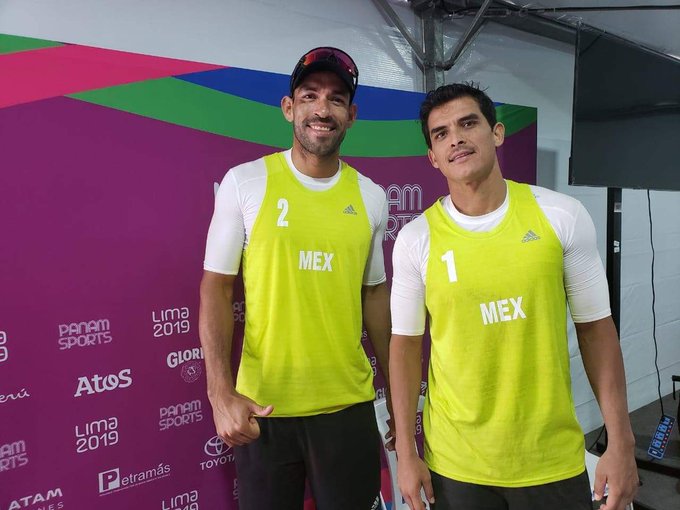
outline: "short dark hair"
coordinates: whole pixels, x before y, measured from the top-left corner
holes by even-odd
[[[420,117],[421,127],[428,149],[432,147],[429,131],[428,124],[429,115],[433,109],[451,101],[463,97],[470,97],[478,103],[481,112],[492,128],[497,123],[494,103],[484,91],[480,89],[478,85],[473,82],[463,82],[444,85],[428,92],[420,108]]]

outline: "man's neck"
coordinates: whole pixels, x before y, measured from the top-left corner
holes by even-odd
[[[469,216],[480,216],[494,211],[500,207],[505,199],[507,190],[507,186],[500,172],[500,169],[496,167],[488,177],[482,181],[475,181],[462,183],[449,181],[449,190],[451,195],[451,199],[456,209],[463,214]]]
[[[339,154],[335,153],[328,156],[321,157],[310,153],[302,148],[294,145],[291,152],[291,158],[293,163],[298,171],[312,178],[326,178],[331,177],[337,173],[339,166]]]

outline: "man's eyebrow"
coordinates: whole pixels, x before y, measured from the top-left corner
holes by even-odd
[[[457,119],[457,123],[464,123],[471,120],[479,120],[480,116],[476,113],[472,113]],[[430,130],[430,134],[433,135],[448,128],[444,125],[434,127]]]
[[[477,120],[480,118],[478,114],[474,113],[467,115],[459,119],[458,118],[458,123],[462,123],[471,120]]]

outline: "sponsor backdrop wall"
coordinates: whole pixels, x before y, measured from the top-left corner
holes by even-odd
[[[0,303],[0,509],[237,509],[238,489],[231,450],[216,436],[206,395],[203,357],[197,332],[198,294],[205,238],[217,185],[231,166],[289,146],[293,133],[279,111],[279,99],[287,93],[288,76],[0,34],[0,76],[7,77],[0,88],[0,178],[3,245],[0,256],[3,297]],[[361,86],[356,96],[360,117],[343,144],[343,157],[382,186],[389,199],[389,221],[384,239],[389,273],[392,244],[399,229],[447,191],[442,176],[428,164],[416,114],[423,94]],[[536,108],[498,104],[499,118],[506,124],[508,136],[499,153],[506,176],[523,182],[536,182]],[[240,293],[233,310],[239,339],[246,310]],[[383,469],[384,497],[390,504],[387,472]],[[376,379],[377,397],[384,396],[383,380]]]

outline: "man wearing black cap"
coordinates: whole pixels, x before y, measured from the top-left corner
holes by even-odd
[[[350,56],[337,48],[323,47],[311,50],[299,60],[290,78],[290,95],[282,98],[281,107],[294,132],[292,149],[240,165],[227,172],[217,193],[214,215],[209,229],[201,290],[200,335],[206,362],[209,397],[218,434],[235,450],[241,510],[302,509],[306,478],[319,510],[373,510],[379,507],[380,474],[379,441],[373,407],[373,371],[361,345],[362,319],[386,380],[390,325],[382,246],[387,217],[387,204],[384,190],[339,159],[340,144],[357,116],[353,100],[359,72]],[[229,367],[233,330],[232,301],[234,281],[242,258],[247,310],[243,351],[236,385]]]

